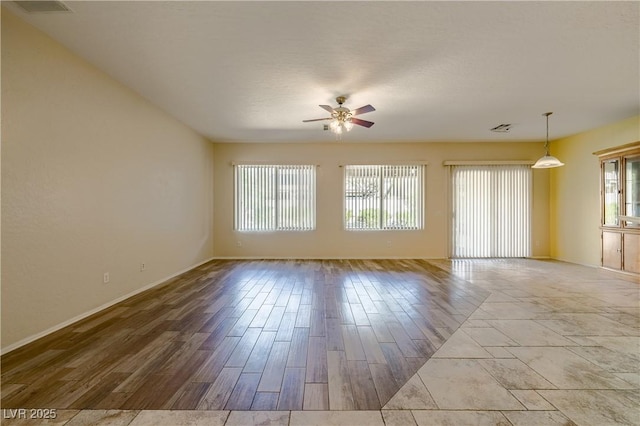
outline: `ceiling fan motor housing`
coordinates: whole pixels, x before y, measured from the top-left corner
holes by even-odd
[[[339,107],[334,109],[334,113],[332,115],[333,118],[343,122],[350,120],[352,116],[352,114],[349,109],[348,109],[344,107]]]

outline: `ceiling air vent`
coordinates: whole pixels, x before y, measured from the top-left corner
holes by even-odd
[[[502,124],[490,129],[493,132],[504,133],[508,133],[510,130],[512,125],[510,124]]]
[[[69,12],[70,10],[65,4],[59,1],[15,1],[14,3],[16,4],[25,11],[29,13],[59,12]]]

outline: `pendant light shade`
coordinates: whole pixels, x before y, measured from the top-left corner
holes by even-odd
[[[537,160],[537,162],[531,167],[534,168],[548,168],[559,167],[564,165],[564,163],[563,163],[555,157],[550,155],[546,155]]]
[[[563,166],[564,164],[559,160],[555,157],[549,154],[549,124],[548,126],[549,117],[553,112],[548,112],[543,114],[543,116],[546,116],[546,134],[545,151],[545,155],[538,160],[531,168],[551,168]]]

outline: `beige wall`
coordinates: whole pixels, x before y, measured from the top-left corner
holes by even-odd
[[[3,9],[2,16],[2,349],[6,350],[22,341],[212,257],[212,161],[213,149],[211,143]],[[103,272],[110,272],[110,284],[103,284]],[[140,272],[141,262],[146,263],[147,270]]]
[[[448,256],[448,209],[447,196],[448,170],[441,164],[446,160],[535,160],[543,154],[543,143],[481,143],[369,144],[344,142],[321,144],[214,144],[214,179],[216,183],[214,227],[214,254],[218,257],[288,257],[311,258],[443,258]],[[300,163],[319,165],[317,179],[317,229],[312,232],[251,233],[233,231],[233,162]],[[379,164],[387,162],[413,161],[424,160],[428,162],[426,181],[426,228],[422,231],[347,232],[343,230],[342,210],[342,171],[339,164]],[[542,257],[549,256],[548,228],[549,224],[549,170],[534,170],[534,203],[533,224],[534,230],[533,255]]]
[[[553,170],[551,176],[551,255],[555,258],[575,263],[596,266],[600,266],[600,246],[599,161],[592,152],[633,142],[640,141],[640,115],[622,121],[569,137],[553,141],[551,145],[552,155],[556,156],[567,165]]]

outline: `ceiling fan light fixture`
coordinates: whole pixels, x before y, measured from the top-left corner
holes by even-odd
[[[339,135],[342,134],[345,129],[344,123],[337,119],[335,119],[330,122],[329,126],[329,130],[330,130],[335,134]]]
[[[352,114],[348,109],[341,106],[343,104],[340,104],[340,107],[336,108],[332,115],[333,119],[330,124],[330,129],[333,133],[337,134],[341,134],[346,131],[347,132],[351,131],[353,127],[353,123],[351,122]]]
[[[559,167],[565,165],[560,160],[555,157],[550,155],[549,150],[549,123],[548,125],[549,117],[553,112],[548,112],[541,115],[546,116],[546,134],[545,151],[545,155],[538,160],[536,162],[531,168],[550,168]]]
[[[353,129],[353,124],[351,120],[350,119],[344,122],[344,127],[346,130],[347,131],[351,131],[352,127]]]

